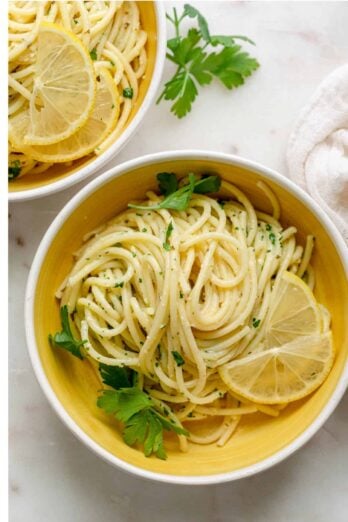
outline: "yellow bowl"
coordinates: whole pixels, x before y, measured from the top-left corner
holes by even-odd
[[[94,173],[119,152],[137,128],[155,97],[162,75],[166,50],[166,25],[164,8],[161,2],[147,1],[137,1],[139,9],[142,26],[148,35],[146,46],[147,56],[147,64],[143,79],[140,84],[138,97],[133,107],[125,128],[120,136],[110,145],[106,151],[99,156],[89,155],[73,162],[71,168],[61,164],[56,164],[43,173],[19,177],[9,183],[9,201],[15,201],[32,199],[45,196],[64,189],[83,180]]]
[[[81,190],[63,209],[49,228],[37,252],[29,277],[26,300],[27,341],[32,362],[38,379],[46,395],[60,417],[83,442],[105,460],[123,469],[147,478],[182,484],[203,484],[220,482],[244,477],[265,469],[280,461],[304,444],[319,428],[332,412],[345,391],[348,381],[348,315],[347,254],[343,240],[334,226],[318,206],[300,189],[279,174],[252,162],[236,157],[210,152],[182,151],[150,155],[126,163],[105,173]],[[131,448],[124,443],[112,419],[96,407],[96,397],[100,384],[89,362],[78,360],[61,350],[52,350],[47,339],[48,332],[56,332],[60,328],[59,309],[54,293],[70,270],[73,262],[71,253],[80,247],[84,235],[125,209],[130,199],[142,198],[147,190],[156,188],[156,173],[163,171],[176,172],[179,176],[189,171],[200,173],[214,172],[237,185],[246,193],[257,208],[271,211],[262,192],[256,185],[257,180],[264,180],[273,189],[281,204],[283,225],[293,224],[299,229],[298,237],[302,243],[308,233],[315,234],[316,242],[313,264],[316,275],[315,296],[331,311],[333,333],[336,356],[333,368],[325,383],[312,395],[289,406],[276,419],[260,414],[251,415],[225,447],[192,445],[188,453],[181,453],[174,443],[169,442],[169,457],[165,462],[155,458],[146,458],[141,451]]]

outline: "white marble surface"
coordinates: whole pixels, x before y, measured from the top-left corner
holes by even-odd
[[[10,206],[10,460],[10,522],[94,522],[99,520],[118,522],[328,522],[346,522],[348,510],[348,396],[344,398],[328,422],[303,449],[276,467],[257,476],[234,483],[207,487],[179,487],[147,482],[125,474],[104,463],[78,442],[51,410],[36,381],[27,356],[22,318],[25,286],[29,268],[40,239],[57,213],[79,188],[75,186],[71,190],[40,200]],[[330,2],[194,2],[207,16],[215,33],[247,34],[257,42],[256,53],[262,66],[243,88],[230,93],[218,85],[205,88],[199,97],[190,116],[180,121],[171,116],[167,103],[152,108],[140,130],[111,164],[116,164],[144,153],[177,148],[203,148],[236,153],[263,163],[285,174],[284,153],[290,129],[300,109],[323,77],[346,60],[348,55],[348,3]],[[170,66],[166,65],[165,78],[169,75]],[[174,2],[167,2],[168,9]]]

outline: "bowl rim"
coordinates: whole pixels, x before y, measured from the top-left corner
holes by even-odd
[[[112,179],[125,175],[128,171],[139,167],[164,161],[187,160],[211,160],[251,169],[265,178],[275,182],[302,202],[315,216],[320,222],[328,233],[333,242],[348,277],[348,250],[342,237],[336,227],[313,199],[294,183],[277,172],[254,161],[234,155],[219,152],[198,150],[181,150],[156,153],[143,156],[130,160],[112,168],[86,185],[63,207],[49,227],[40,243],[32,264],[27,283],[25,299],[25,324],[27,345],[31,362],[38,381],[49,402],[57,414],[74,435],[96,454],[105,461],[124,471],[140,477],[166,483],[182,485],[204,485],[222,483],[244,478],[265,470],[282,461],[304,445],[319,429],[333,412],[348,387],[348,359],[335,389],[329,399],[316,419],[295,439],[289,444],[274,454],[254,464],[233,471],[217,474],[197,476],[182,476],[153,472],[130,464],[110,453],[87,435],[67,413],[56,396],[46,376],[42,366],[36,344],[34,328],[34,311],[35,291],[42,264],[46,254],[51,244],[62,224],[75,210],[83,200]]]
[[[48,196],[66,189],[82,181],[92,175],[99,172],[105,165],[117,155],[130,139],[138,127],[143,121],[146,114],[153,102],[161,81],[165,62],[166,46],[167,35],[166,34],[166,26],[165,9],[163,3],[154,0],[154,5],[156,20],[156,57],[152,77],[143,101],[134,117],[125,130],[121,134],[106,150],[101,156],[97,156],[90,162],[72,174],[64,177],[56,181],[43,186],[26,190],[12,191],[8,190],[8,198],[9,202],[25,201]]]

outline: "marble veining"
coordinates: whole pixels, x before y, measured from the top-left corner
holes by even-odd
[[[10,346],[9,350],[10,410],[10,522],[98,522],[273,522],[346,522],[348,510],[348,399],[347,394],[327,423],[305,447],[279,465],[259,475],[230,484],[190,488],[153,483],[130,476],[109,466],[80,444],[51,410],[36,381],[27,354],[22,317],[25,286],[32,259],[43,234],[60,209],[84,183],[63,192],[40,200],[11,205],[9,210],[10,242]],[[196,148],[209,149],[238,154],[263,163],[286,175],[284,153],[290,131],[299,111],[323,77],[348,59],[348,2],[198,2],[193,4],[203,11],[210,23],[212,32],[220,34],[244,34],[256,41],[257,47],[252,49],[262,65],[243,88],[230,92],[215,84],[202,90],[189,116],[181,121],[176,119],[169,113],[169,103],[152,107],[140,129],[110,166],[146,153],[170,149]],[[165,78],[170,77],[171,65],[166,63]],[[165,8],[170,8],[175,3],[168,1]]]

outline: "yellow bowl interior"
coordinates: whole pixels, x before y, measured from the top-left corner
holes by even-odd
[[[138,1],[137,4],[139,8],[142,27],[147,32],[148,36],[146,45],[147,57],[147,64],[144,76],[140,84],[138,97],[132,109],[131,113],[124,130],[126,129],[134,118],[142,104],[151,82],[157,54],[157,42],[156,13],[153,1]],[[19,177],[9,183],[9,192],[16,192],[36,189],[55,182],[73,174],[90,164],[96,157],[94,153],[78,160],[74,161],[70,168],[63,164],[56,164],[46,171],[38,174],[30,174]]]
[[[155,176],[160,171],[174,172],[181,175],[190,171],[199,173],[215,172],[228,181],[233,182],[246,193],[257,208],[270,211],[269,203],[255,183],[261,178],[258,173],[239,167],[212,161],[179,160],[162,162],[133,170],[106,183],[85,200],[62,225],[47,253],[39,275],[34,306],[36,342],[44,371],[54,392],[65,410],[87,435],[110,453],[131,464],[147,470],[176,475],[211,475],[235,470],[261,461],[288,445],[314,421],[328,401],[335,388],[347,358],[348,294],[344,269],[329,235],[308,208],[294,196],[276,183],[268,182],[281,202],[283,225],[293,224],[299,229],[298,240],[303,243],[307,234],[312,233],[316,236],[316,246],[313,261],[316,277],[315,295],[332,313],[332,325],[336,355],[334,366],[325,383],[312,395],[287,407],[277,419],[258,413],[247,417],[228,444],[224,447],[191,445],[188,453],[181,453],[178,449],[175,439],[168,439],[169,457],[166,462],[153,457],[147,459],[141,451],[128,447],[123,441],[114,421],[96,407],[96,397],[100,384],[89,361],[81,361],[58,349],[52,349],[48,344],[47,335],[60,329],[59,308],[54,293],[70,270],[73,262],[71,253],[80,248],[82,236],[123,210],[131,199],[142,198],[146,190],[157,187]]]

